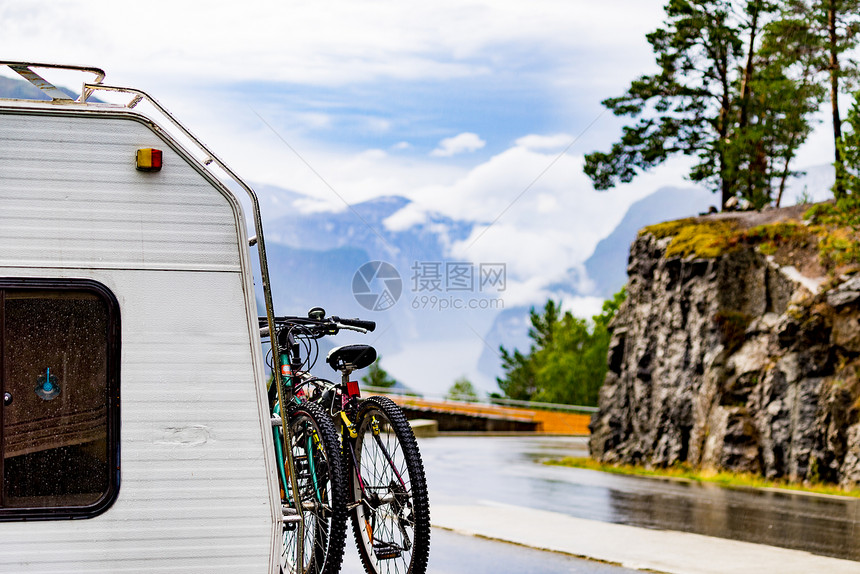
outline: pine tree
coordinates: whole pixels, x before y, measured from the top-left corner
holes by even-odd
[[[541,313],[531,310],[530,315],[532,327],[528,333],[533,342],[527,355],[515,350],[512,354],[501,347],[505,376],[496,380],[508,398],[566,404],[595,405],[607,370],[607,355],[610,336],[608,325],[626,295],[623,289],[611,299],[605,302],[601,313],[593,317],[591,321],[576,317],[569,312],[561,313],[560,305],[549,299]]]
[[[457,379],[449,389],[445,398],[448,400],[470,402],[478,401],[479,397],[474,385],[464,376]]]
[[[736,106],[734,88],[744,49],[742,40],[733,17],[733,6],[729,0],[670,0],[665,8],[666,20],[665,25],[645,37],[653,49],[659,72],[635,79],[622,97],[605,99],[602,103],[616,115],[639,118],[635,125],[624,127],[621,139],[608,153],[596,152],[586,155],[585,171],[597,189],[607,189],[621,182],[629,182],[640,172],[660,164],[677,153],[696,157],[698,161],[690,173],[690,178],[721,192],[723,204],[732,194],[732,182],[725,153]]]
[[[846,53],[854,49],[860,39],[860,0],[786,0],[786,15],[798,21],[805,22],[807,27],[807,42],[813,56],[817,71],[823,76],[821,83],[827,83],[831,108],[831,118],[834,142],[834,164],[836,172],[836,179],[833,190],[837,200],[845,194],[845,168],[840,148],[842,136],[842,123],[839,107],[839,95],[851,87],[858,76],[858,67],[856,61],[848,58]]]
[[[504,377],[497,378],[497,384],[507,398],[518,400],[531,400],[537,391],[537,387],[530,354],[526,355],[515,349],[510,353],[501,345],[500,352],[502,363],[501,368],[505,373]]]
[[[812,119],[827,95],[819,80],[815,49],[811,46],[809,24],[784,9],[779,18],[769,24],[766,28],[759,54],[762,63],[758,83],[761,87],[755,90],[767,95],[762,105],[766,117],[773,118],[768,127],[776,144],[771,154],[774,165],[772,176],[777,187],[775,205],[780,206],[788,177],[800,175],[791,169],[791,164],[799,147],[806,139],[813,129]]]
[[[761,30],[759,46],[752,42],[754,26],[750,28],[748,64],[741,82],[741,107],[738,124],[727,145],[728,162],[733,172],[737,193],[759,208],[769,203],[775,192],[777,207],[781,201],[788,177],[799,174],[790,168],[799,147],[812,131],[811,119],[823,100],[825,90],[816,82],[814,66],[806,40],[805,23],[778,17],[766,23]],[[776,4],[763,4],[769,16],[775,13]]]
[[[661,163],[677,153],[697,157],[689,178],[720,192],[722,205],[732,196],[746,197],[758,208],[771,201],[775,183],[784,188],[796,150],[810,132],[809,118],[819,104],[813,82],[797,83],[795,63],[779,51],[784,45],[774,39],[781,4],[767,0],[670,0],[665,9],[667,17],[663,27],[648,35],[660,72],[636,79],[622,97],[606,99],[603,104],[617,115],[638,118],[636,125],[624,127],[622,138],[608,153],[598,152],[586,155],[585,171],[598,189],[607,189],[620,182],[630,182],[638,173]]]
[[[849,200],[856,205],[860,202],[860,92],[856,92],[851,106],[845,119],[845,124],[839,148],[843,162],[843,169],[842,182],[846,196],[843,201]]]
[[[361,382],[366,386],[381,388],[390,388],[396,385],[397,381],[393,378],[381,367],[380,363],[382,358],[380,355],[375,362],[370,367],[366,375],[361,378]]]

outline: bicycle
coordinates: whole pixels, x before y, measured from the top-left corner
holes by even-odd
[[[341,566],[345,544],[347,508],[347,485],[346,472],[340,451],[338,432],[331,420],[317,404],[297,400],[292,386],[288,362],[282,362],[282,388],[280,394],[275,384],[269,385],[269,394],[282,513],[280,568],[282,574],[337,574]],[[287,443],[283,430],[282,404],[286,405],[290,453],[286,453],[284,447]],[[268,328],[261,328],[261,336],[268,336]],[[301,536],[301,554],[298,548]],[[273,374],[272,381],[278,380]],[[301,507],[301,514],[296,510]]]
[[[278,456],[283,516],[281,563],[281,572],[285,574],[335,574],[339,572],[343,554],[347,510],[343,504],[346,486],[346,478],[338,453],[336,429],[315,404],[305,404],[292,406],[288,418],[291,434],[294,464],[298,485],[298,499],[302,502],[304,531],[302,539],[304,558],[300,569],[296,562],[298,538],[297,513],[293,507],[293,491],[286,473],[288,466],[282,453]],[[276,440],[284,441],[276,427]],[[282,451],[281,443],[276,442],[277,451]]]
[[[425,574],[428,562],[430,534],[429,501],[425,475],[416,439],[405,416],[397,405],[387,397],[372,396],[361,400],[358,382],[349,380],[351,372],[372,365],[378,354],[370,345],[345,345],[331,350],[325,361],[341,374],[341,382],[337,383],[309,374],[319,356],[318,339],[335,334],[344,329],[366,333],[375,329],[375,322],[326,316],[323,308],[315,307],[304,317],[275,317],[281,364],[289,366],[284,379],[297,405],[316,406],[328,415],[329,420],[337,423],[342,458],[349,476],[346,503],[350,515],[354,538],[365,570],[370,574]]]

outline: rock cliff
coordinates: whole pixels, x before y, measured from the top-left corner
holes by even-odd
[[[756,472],[774,478],[838,482],[847,487],[860,481],[860,277],[827,271],[819,261],[819,238],[801,222],[798,208],[755,214],[723,214],[645,229],[631,247],[628,269],[627,299],[613,321],[608,372],[591,425],[590,451],[597,460],[663,466],[684,463],[700,467]]]

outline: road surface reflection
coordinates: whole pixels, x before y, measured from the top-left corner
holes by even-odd
[[[432,504],[469,504],[486,500],[564,513],[577,517],[657,529],[675,530],[802,550],[822,555],[860,560],[860,542],[856,537],[860,511],[860,500],[719,487],[712,485],[613,475],[592,471],[543,465],[543,460],[565,456],[586,456],[585,439],[560,437],[441,437],[419,441],[427,472]]]

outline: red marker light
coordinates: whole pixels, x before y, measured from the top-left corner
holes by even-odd
[[[137,149],[136,160],[136,168],[140,171],[151,172],[160,171],[162,167],[162,151],[158,149],[150,148]]]
[[[360,396],[360,392],[359,385],[357,381],[348,381],[347,386],[347,392],[350,397]]]

